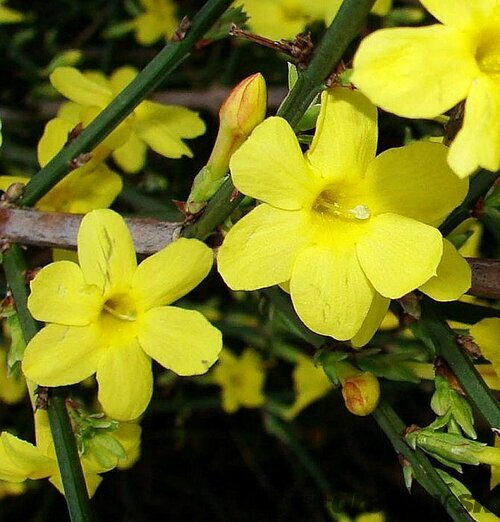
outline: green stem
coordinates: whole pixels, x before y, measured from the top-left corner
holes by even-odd
[[[64,492],[70,516],[72,522],[88,522],[93,520],[84,476],[70,420],[65,403],[66,399],[66,394],[63,388],[52,388],[49,395],[48,415],[59,468],[63,482]]]
[[[486,194],[498,177],[498,173],[494,173],[484,170],[482,170],[472,178],[468,193],[462,204],[453,211],[439,228],[443,236],[447,236],[450,232],[467,218],[471,217],[471,211],[478,200]]]
[[[194,18],[184,39],[177,42],[169,42],[164,48],[139,74],[89,125],[76,139],[61,150],[27,185],[19,204],[25,206],[31,206],[45,194],[70,171],[70,162],[83,153],[89,152],[123,120],[132,112],[134,108],[158,86],[181,62],[185,60],[195,45],[231,4],[231,0],[208,0]]]
[[[431,343],[437,354],[445,359],[471,401],[492,428],[500,429],[500,409],[499,404],[492,392],[478,373],[471,360],[457,344],[455,334],[447,324],[438,317],[431,301],[425,297],[421,306],[422,314],[420,320],[412,324],[411,328],[415,336],[427,343]]]
[[[26,345],[39,329],[39,325],[32,317],[27,307],[27,299],[29,294],[25,279],[26,267],[23,255],[21,249],[17,244],[13,244],[3,253],[3,266],[9,287],[10,287],[21,326]]]
[[[66,409],[62,392],[57,388],[52,391],[48,407],[49,420],[53,439],[69,512],[73,522],[84,522],[92,520],[91,510],[75,439]],[[22,251],[18,245],[12,245],[3,253],[3,264],[8,284],[12,292],[25,341],[29,342],[39,329],[39,325],[30,314],[27,305],[28,289],[25,282],[25,275],[26,267]]]
[[[294,127],[296,126],[311,103],[324,86],[324,81],[338,63],[349,44],[358,33],[375,0],[344,0],[342,5],[336,17],[325,33],[307,69],[299,75],[299,78],[276,114],[285,119]],[[185,229],[183,235],[190,238],[206,239],[210,233],[228,217],[242,200],[244,196],[239,196],[235,199],[230,199],[235,189],[229,178],[224,183],[209,203],[205,211],[197,221]]]
[[[453,520],[457,522],[464,521],[468,522],[474,520],[468,513],[465,508],[453,494],[450,489],[437,473],[431,462],[420,449],[412,450],[405,442],[402,435],[405,428],[404,424],[389,404],[382,400],[378,407],[372,414],[374,418],[389,439],[397,453],[403,456],[406,461],[411,465],[415,479],[425,488],[430,495],[437,499],[441,503]]]
[[[348,46],[358,34],[374,3],[374,0],[344,0],[334,20],[325,33],[307,69],[300,74],[293,88],[278,110],[277,115],[286,119],[292,127],[296,126],[311,103],[324,86],[325,79],[331,74]]]
[[[194,223],[184,229],[183,236],[189,238],[196,238],[200,240],[206,239],[213,231],[220,224],[236,209],[244,197],[244,195],[236,192],[234,186],[228,177],[214,196],[209,202],[201,217]]]

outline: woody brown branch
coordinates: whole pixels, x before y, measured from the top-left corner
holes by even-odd
[[[83,215],[51,212],[42,212],[32,209],[24,209],[13,207],[0,208],[0,239],[4,245],[11,243],[56,248],[76,249],[77,234]],[[182,224],[178,222],[168,222],[147,218],[125,218],[131,232],[136,251],[140,254],[153,254],[164,247],[178,237]],[[500,260],[494,259],[475,259],[467,258],[472,270],[472,287],[467,293],[474,296],[495,299],[500,299]]]

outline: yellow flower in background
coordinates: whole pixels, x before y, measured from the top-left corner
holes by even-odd
[[[213,259],[211,250],[198,240],[180,238],[138,265],[130,233],[122,217],[111,210],[94,210],[83,218],[77,238],[79,265],[68,261],[60,261],[44,267],[32,282],[28,305],[33,317],[48,324],[33,337],[26,348],[22,365],[26,377],[42,386],[58,386],[77,383],[96,373],[98,385],[98,399],[107,415],[122,421],[135,419],[143,413],[150,400],[153,388],[152,359],[181,376],[205,373],[216,360],[222,345],[221,334],[199,312],[168,306],[198,285],[211,270]]]
[[[257,34],[273,40],[287,39],[292,41],[297,34],[304,32],[307,26],[315,21],[323,21],[329,26],[339,9],[343,0],[237,0],[234,5],[242,6],[249,18],[247,24],[251,31]],[[377,0],[372,9],[372,13],[382,16],[388,13],[392,5],[392,0]]]
[[[294,403],[289,407],[283,410],[281,414],[286,420],[292,420],[304,409],[312,403],[324,397],[332,388],[332,383],[326,375],[321,366],[316,366],[310,358],[302,355],[298,360],[292,375],[294,385],[295,397]]]
[[[89,160],[80,167],[73,170],[59,182],[35,204],[37,210],[74,213],[85,213],[98,208],[107,208],[122,190],[122,181],[120,176],[106,166],[103,161],[107,154],[105,149],[98,147],[93,152]],[[67,141],[68,135],[78,122],[56,118],[49,121],[39,142],[37,150],[39,165],[43,167],[61,150]],[[27,184],[31,178],[18,176],[0,176],[0,190],[5,190],[14,183]]]
[[[148,145],[157,153],[169,158],[192,157],[192,152],[183,140],[197,137],[205,132],[205,125],[196,112],[180,106],[161,104],[149,101],[143,101],[134,110],[100,145],[101,148],[110,150],[116,163],[127,173],[137,173],[144,165]],[[109,79],[99,72],[90,72],[82,73],[73,67],[59,67],[50,76],[51,84],[62,94],[73,102],[64,105],[57,117],[72,122],[81,122],[85,128],[137,75],[137,70],[131,67],[121,67],[112,74]]]
[[[438,143],[417,142],[405,147],[387,150],[375,158],[377,131],[376,108],[360,93],[342,87],[323,92],[322,104],[315,135],[309,150],[303,155],[294,132],[284,119],[276,117],[266,119],[232,157],[230,167],[235,186],[243,193],[264,202],[240,220],[228,233],[218,253],[218,270],[229,287],[235,290],[252,290],[288,282],[294,307],[302,321],[313,331],[342,340],[352,339],[356,346],[367,343],[386,314],[390,298],[399,298],[417,287],[440,300],[454,300],[469,288],[471,275],[468,264],[432,225],[440,221],[462,201],[469,183],[456,177],[446,164],[446,147]]]
[[[17,378],[8,375],[7,356],[7,351],[0,347],[0,401],[1,401],[7,404],[14,404],[20,401],[25,397],[27,389],[23,375]]]
[[[0,24],[6,24],[17,23],[23,21],[25,17],[22,13],[16,10],[6,7],[2,4],[6,3],[2,0],[0,3]]]
[[[435,117],[450,109],[462,100],[466,100],[463,126],[451,145],[448,156],[448,163],[459,177],[471,175],[479,166],[494,172],[500,168],[500,4],[495,0],[487,0],[466,2],[462,0],[421,0],[422,5],[442,24],[416,28],[393,28],[376,31],[363,40],[354,58],[354,72],[351,81],[376,104],[386,110],[405,117],[416,118]]]
[[[234,413],[241,407],[252,408],[256,408],[264,404],[265,400],[263,389],[265,378],[265,373],[261,359],[258,353],[254,350],[247,348],[239,358],[228,350],[224,348],[219,357],[219,362],[213,371],[213,379],[222,389],[222,408],[228,413]]]
[[[47,411],[38,409],[35,413],[35,428],[36,446],[7,432],[2,432],[0,439],[0,479],[8,484],[20,484],[28,479],[35,480],[46,478],[64,495],[64,492],[49,424]],[[120,466],[120,460],[107,449],[110,466],[101,465],[92,453],[81,455],[81,463],[89,495],[93,496],[102,479],[100,474]],[[141,426],[124,424],[124,428],[108,433],[122,448],[126,456],[123,460],[125,465],[132,459],[136,458],[136,448],[140,443]],[[103,447],[100,451],[107,452]]]
[[[326,25],[331,24],[341,5],[343,0],[326,0],[322,3],[324,11],[324,20]],[[389,13],[392,7],[392,0],[377,0],[372,8],[371,13],[380,16],[384,16]]]
[[[154,43],[161,38],[168,40],[173,34],[178,26],[178,22],[175,3],[171,0],[139,0],[145,12],[138,15],[131,24],[135,30],[135,36],[138,43],[146,46]]]

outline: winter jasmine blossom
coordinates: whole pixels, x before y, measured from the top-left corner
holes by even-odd
[[[205,125],[196,113],[184,107],[172,105],[164,105],[149,101],[143,101],[134,110],[99,146],[112,152],[113,159],[124,171],[130,173],[136,173],[143,167],[148,146],[159,154],[171,158],[179,158],[184,155],[191,157],[193,153],[182,140],[196,137],[204,133]],[[70,121],[74,124],[80,122],[86,127],[135,77],[138,71],[131,67],[122,67],[113,72],[109,79],[99,72],[82,73],[73,67],[59,67],[50,76],[51,83],[57,90],[72,102],[63,105],[57,117]]]
[[[456,177],[446,163],[446,147],[437,143],[417,142],[405,147],[387,150],[375,158],[377,132],[376,109],[363,94],[344,88],[337,88],[323,94],[316,132],[310,148],[304,155],[290,126],[283,118],[275,117],[265,119],[233,156],[230,164],[233,181],[240,191],[263,202],[238,222],[228,233],[218,253],[218,269],[228,285],[234,290],[252,290],[287,282],[294,307],[302,321],[315,332],[343,340],[353,339],[355,345],[360,346],[368,342],[385,315],[391,298],[398,298],[417,288],[441,300],[454,300],[470,287],[470,269],[451,244],[445,243],[439,231],[433,226],[461,202],[467,192],[468,182]]]
[[[264,385],[265,377],[262,361],[258,353],[254,350],[250,349],[246,349],[240,357],[236,356],[226,349],[221,352],[219,357],[220,361],[214,369],[213,374],[214,381],[222,387],[222,405],[224,410],[228,413],[235,413],[240,407],[255,408],[261,406],[265,401],[265,397],[262,390]]]
[[[27,378],[42,386],[59,386],[80,382],[96,372],[98,387],[98,398],[107,415],[122,421],[135,419],[143,413],[151,398],[153,386],[151,358],[180,375],[204,374],[215,361],[221,348],[221,334],[199,312],[168,306],[194,288],[206,277],[212,266],[212,251],[198,240],[180,238],[138,265],[129,231],[122,217],[109,209],[94,210],[83,218],[78,235],[78,264],[68,261],[55,262],[43,268],[32,282],[28,306],[34,318],[49,323],[32,338],[25,351],[22,367]]]
[[[415,28],[393,28],[377,31],[363,40],[355,56],[352,82],[376,104],[386,110],[405,117],[416,118],[435,117],[450,109],[458,103],[465,99],[465,112],[463,126],[451,145],[448,156],[448,163],[459,177],[471,175],[479,166],[494,172],[500,168],[500,4],[495,0],[469,1],[455,0],[420,0],[423,5],[441,24]]]

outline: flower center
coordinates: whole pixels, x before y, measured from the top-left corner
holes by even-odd
[[[136,321],[137,313],[134,301],[130,298],[128,294],[118,294],[108,299],[103,306],[103,310],[115,318],[124,321]]]
[[[476,50],[476,58],[479,68],[485,73],[492,77],[500,78],[500,27],[496,27],[493,29],[488,29],[484,31],[480,38],[479,44]]]
[[[332,218],[336,218],[348,220],[359,220],[363,221],[371,218],[371,210],[365,205],[354,202],[344,194],[328,187],[327,189],[322,191],[316,199],[312,207],[312,210],[323,217]]]

